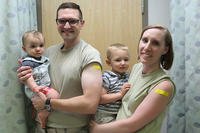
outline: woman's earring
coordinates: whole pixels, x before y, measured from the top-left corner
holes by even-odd
[[[163,54],[161,57],[161,65],[164,66],[165,66],[166,61],[165,60],[165,56]]]

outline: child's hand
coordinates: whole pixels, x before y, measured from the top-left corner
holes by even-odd
[[[19,61],[18,62],[19,66],[23,65],[22,64],[22,58],[21,58],[17,60]]]
[[[131,85],[130,83],[124,83],[122,87],[121,86],[121,90],[120,93],[122,94],[122,98],[126,93],[129,89],[130,89]]]

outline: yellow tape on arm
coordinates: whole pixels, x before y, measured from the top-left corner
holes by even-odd
[[[97,70],[101,70],[101,66],[97,64],[95,64],[94,63],[93,68]]]
[[[157,89],[156,88],[155,93],[168,97],[169,95],[169,93],[161,89]]]

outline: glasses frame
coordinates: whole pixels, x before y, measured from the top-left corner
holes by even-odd
[[[81,20],[80,19],[76,19],[72,18],[68,19],[60,18],[61,19],[56,19],[56,23],[60,25],[66,25],[67,21],[70,26],[74,26],[78,24]]]

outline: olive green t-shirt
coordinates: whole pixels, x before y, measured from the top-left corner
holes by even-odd
[[[122,119],[130,117],[139,105],[148,94],[153,87],[161,82],[165,80],[169,80],[173,83],[168,75],[161,69],[160,69],[149,74],[142,74],[142,65],[143,64],[139,63],[135,65],[134,66],[130,75],[129,80],[128,82],[131,83],[131,87],[122,100],[122,105],[118,113],[117,118],[118,119]],[[137,133],[160,133],[162,122],[165,116],[165,111],[164,111],[155,119],[144,127],[140,129]]]

